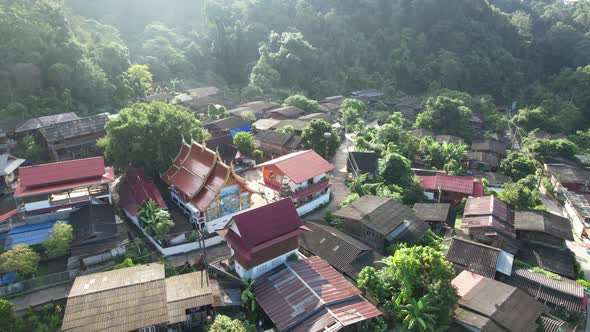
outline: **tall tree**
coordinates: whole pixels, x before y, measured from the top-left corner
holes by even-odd
[[[323,157],[326,158],[333,156],[340,143],[340,139],[337,132],[331,127],[329,123],[321,119],[314,119],[305,127],[302,134],[302,138],[306,148],[312,149]]]
[[[43,245],[46,249],[50,258],[60,257],[67,255],[70,251],[73,238],[73,230],[72,226],[62,221],[57,221],[54,225],[50,235],[49,239],[43,242]]]
[[[205,138],[208,134],[202,127],[200,122],[192,114],[181,107],[158,102],[148,104],[137,103],[120,111],[118,116],[111,119],[106,125],[106,135],[98,141],[98,146],[104,150],[105,157],[119,169],[124,169],[130,163],[144,168],[147,174],[154,175],[165,171],[180,148],[182,137],[199,141]]]

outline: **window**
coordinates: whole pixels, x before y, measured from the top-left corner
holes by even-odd
[[[156,332],[156,327],[154,326],[150,326],[148,327],[144,327],[137,330],[139,332]]]

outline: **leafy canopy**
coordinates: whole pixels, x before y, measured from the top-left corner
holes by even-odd
[[[1,254],[0,255],[0,273],[15,272],[24,277],[29,277],[36,273],[40,259],[39,255],[28,246],[23,244],[18,244],[11,249]]]
[[[73,230],[72,226],[62,221],[57,221],[54,225],[49,239],[43,242],[43,246],[45,247],[48,252],[48,256],[51,258],[59,257],[68,255],[71,248],[71,244],[73,239]]]
[[[182,142],[182,137],[199,141],[203,139],[208,135],[194,115],[181,107],[160,102],[147,103],[137,103],[121,110],[117,117],[110,119],[106,125],[106,135],[98,141],[98,146],[104,150],[105,157],[119,169],[123,169],[130,164],[143,167],[147,174],[154,175],[164,172],[178,152]]]
[[[302,137],[305,147],[313,150],[325,158],[329,158],[333,156],[340,143],[340,139],[338,133],[333,129],[329,123],[321,119],[314,119],[303,129]]]

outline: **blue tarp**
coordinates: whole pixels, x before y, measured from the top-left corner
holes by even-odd
[[[28,225],[17,227],[13,229],[1,237],[5,240],[4,250],[8,250],[12,249],[16,245],[21,244],[25,244],[30,246],[40,244],[49,238],[49,233],[52,229],[54,225],[58,221],[51,221],[38,224]],[[66,220],[67,224],[70,222]]]
[[[251,125],[249,124],[247,124],[241,127],[230,130],[230,135],[231,133],[232,138],[235,137],[236,134],[240,132],[250,132],[251,130]]]
[[[2,274],[0,282],[0,285],[4,286],[5,285],[11,284],[16,282],[17,278],[17,273],[15,272],[10,272],[8,273]]]

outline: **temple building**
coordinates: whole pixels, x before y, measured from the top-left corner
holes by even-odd
[[[274,159],[256,166],[256,168],[262,169],[263,184],[271,189],[280,197],[291,197],[300,214],[306,213],[329,201],[331,184],[329,180],[329,173],[335,167],[323,158],[313,150],[306,150],[293,153]]]
[[[233,214],[251,207],[251,198],[252,190],[248,188],[244,179],[235,174],[233,166],[227,166],[221,159],[218,153],[209,149],[204,145],[193,141],[190,145],[183,141],[180,151],[167,171],[161,177],[164,182],[169,185],[172,199],[190,218],[191,222],[210,233],[224,227]]]

